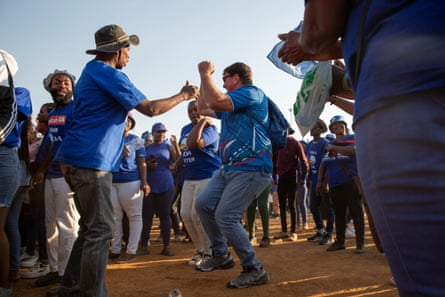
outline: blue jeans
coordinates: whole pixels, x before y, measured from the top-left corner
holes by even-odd
[[[70,256],[61,284],[59,292],[59,296],[87,296],[104,297],[108,296],[107,290],[105,284],[105,277],[111,238],[114,225],[113,210],[111,200],[112,174],[107,172],[61,164],[62,171],[67,182],[71,188],[75,192],[74,198],[77,209],[80,215],[78,237],[74,243]]]
[[[443,234],[445,227],[445,136],[445,89],[423,92],[399,97],[397,103],[368,115],[355,124],[358,168],[366,198],[369,206],[389,264],[396,282],[400,296],[445,296],[445,258],[443,252],[445,241]]]
[[[6,222],[5,227],[5,231],[7,235],[9,242],[10,250],[9,263],[9,271],[18,271],[20,267],[20,256],[21,238],[19,230],[19,219],[22,206],[23,202],[28,194],[29,187],[25,186],[20,186],[15,195],[8,213]]]
[[[311,213],[312,213],[314,222],[316,226],[317,231],[320,231],[324,229],[322,209],[326,209],[326,227],[325,231],[328,233],[332,233],[334,224],[335,216],[335,212],[332,203],[328,194],[317,195],[315,189],[315,185],[312,185],[310,191],[310,201],[309,201]]]
[[[14,196],[19,186],[20,182],[20,168],[18,155],[17,150],[4,146],[0,146],[0,203],[0,207],[10,207]]]
[[[224,171],[220,169],[215,171],[210,181],[197,198],[195,206],[201,220],[203,226],[209,238],[214,255],[224,255],[228,253],[227,241],[230,242],[233,248],[238,256],[243,267],[252,267],[257,269],[261,269],[262,265],[256,258],[254,249],[250,243],[248,236],[241,223],[243,213],[248,207],[263,191],[270,183],[270,174],[260,172],[242,171]]]

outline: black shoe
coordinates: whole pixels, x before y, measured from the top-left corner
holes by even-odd
[[[322,234],[318,232],[316,234],[308,238],[307,237],[307,241],[314,242],[320,242],[323,238],[323,234]]]
[[[344,250],[345,249],[345,245],[344,244],[337,241],[335,241],[332,245],[327,248],[328,253],[330,251]]]
[[[265,248],[270,246],[270,239],[267,237],[263,237],[261,240],[259,247],[261,248]]]
[[[332,242],[332,238],[331,234],[327,233],[326,232],[323,236],[323,237],[319,244],[322,245],[327,245],[331,243]]]
[[[45,286],[52,284],[57,283],[61,281],[61,277],[58,274],[58,272],[50,272],[44,276],[38,278],[35,283],[36,287],[40,287]]]
[[[200,264],[196,266],[196,269],[200,271],[207,272],[214,271],[212,270],[219,269],[229,269],[234,267],[234,261],[229,252],[228,254],[227,254],[223,256],[216,256],[214,255],[211,257],[203,259]]]

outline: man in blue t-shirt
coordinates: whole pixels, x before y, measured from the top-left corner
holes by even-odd
[[[198,110],[200,114],[215,117],[221,120],[220,151],[222,162],[221,168],[214,173],[212,178],[196,200],[196,208],[211,243],[213,257],[204,260],[195,268],[204,272],[220,269],[232,268],[234,263],[227,246],[227,241],[231,243],[240,260],[243,270],[240,276],[228,282],[227,286],[233,288],[244,288],[249,286],[263,284],[268,281],[268,275],[260,262],[256,258],[254,249],[250,243],[248,236],[240,222],[244,212],[253,200],[257,198],[270,183],[272,168],[272,146],[265,127],[268,123],[268,98],[261,90],[252,84],[252,74],[249,66],[239,62],[231,65],[223,70],[223,87],[229,92],[225,94],[218,90],[212,76],[215,69],[214,65],[208,61],[199,63],[199,71],[201,79],[201,96],[198,102]]]
[[[149,100],[130,80],[121,70],[126,66],[129,59],[130,45],[139,45],[139,38],[135,35],[128,35],[118,25],[107,25],[98,30],[95,34],[96,49],[87,50],[87,54],[95,55],[95,59],[87,63],[78,81],[74,92],[73,119],[55,158],[60,164],[65,178],[75,194],[75,202],[80,215],[80,229],[78,238],[74,244],[59,292],[59,296],[108,296],[105,284],[105,275],[109,249],[114,224],[111,200],[112,172],[118,171],[124,140],[122,136],[125,128],[127,113],[133,108],[148,116],[158,115],[166,112],[183,101],[197,97],[199,93],[198,88],[187,83],[179,93],[165,99]]]
[[[308,145],[307,150],[307,158],[310,165],[310,168],[307,180],[308,187],[310,188],[310,199],[309,203],[316,228],[316,234],[306,239],[312,242],[318,242],[323,245],[331,244],[334,221],[334,210],[330,199],[328,193],[324,193],[316,194],[316,188],[318,177],[319,168],[322,161],[327,152],[326,148],[329,143],[327,139],[320,136],[323,133],[327,132],[327,127],[323,120],[318,119],[316,124],[311,128],[310,133],[313,138]],[[324,225],[322,213],[322,206],[324,206],[326,210],[326,229]],[[323,176],[322,178],[322,182],[327,182]]]

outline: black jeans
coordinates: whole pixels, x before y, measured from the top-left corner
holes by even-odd
[[[344,244],[345,240],[346,218],[348,208],[353,221],[356,234],[356,247],[363,247],[364,243],[364,213],[361,198],[354,182],[352,181],[330,189],[330,195],[335,211],[336,238],[339,243]]]

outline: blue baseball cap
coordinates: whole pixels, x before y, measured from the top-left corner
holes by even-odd
[[[152,128],[152,132],[155,131],[167,131],[167,130],[164,124],[160,122],[153,124]]]

